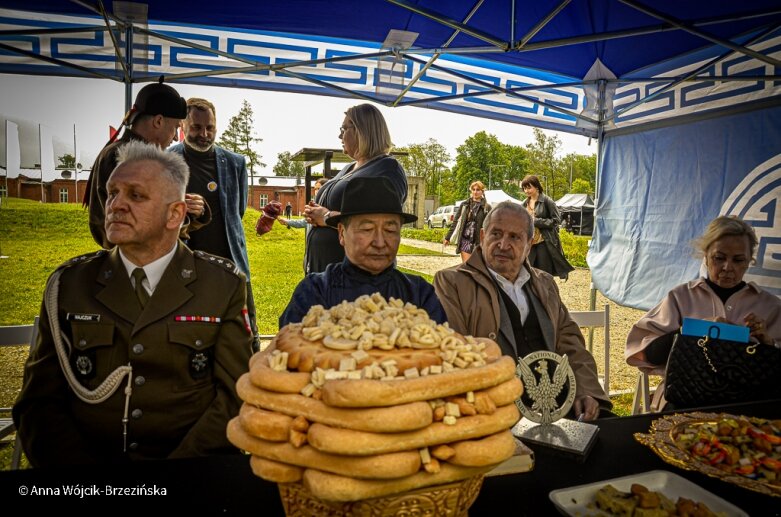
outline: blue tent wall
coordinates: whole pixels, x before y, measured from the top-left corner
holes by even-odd
[[[748,272],[747,279],[776,294],[781,296],[781,106],[746,113],[614,136],[608,135],[604,141],[600,172],[597,227],[588,258],[595,286],[609,298],[635,308],[648,309],[660,301],[671,287],[697,277],[701,260],[694,258],[690,241],[700,235],[710,221],[719,214],[737,215],[753,225],[760,241],[755,265]]]

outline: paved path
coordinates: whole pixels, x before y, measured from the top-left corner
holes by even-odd
[[[431,250],[446,254],[446,256],[401,255],[397,257],[398,266],[431,275],[442,269],[461,263],[460,256],[456,255],[454,246],[444,246],[438,243],[434,243],[412,239],[402,238],[402,244],[419,248]]]
[[[426,249],[455,256],[456,255],[455,246],[450,245],[446,246],[440,243],[436,243],[425,241],[407,238],[401,238],[401,244],[402,244],[419,248]]]

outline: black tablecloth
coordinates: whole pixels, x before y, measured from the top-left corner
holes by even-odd
[[[79,511],[79,515],[91,515],[99,511],[121,513],[147,511],[154,515],[165,509],[181,514],[186,511],[196,515],[250,515],[254,517],[283,515],[276,485],[257,478],[251,473],[247,456],[231,456],[140,462],[119,467],[50,469],[36,469],[0,472],[0,500],[5,508],[21,508],[27,513],[39,508]],[[633,437],[634,432],[646,432],[658,414],[600,420],[597,441],[584,463],[539,447],[535,449],[536,463],[533,471],[521,474],[486,478],[478,498],[470,511],[470,516],[507,515],[543,516],[557,514],[547,495],[553,490],[654,470],[668,470],[684,477],[741,508],[751,515],[781,515],[781,498],[762,495],[698,473],[683,470],[666,464],[648,448],[636,442]],[[705,409],[752,416],[781,418],[781,400]],[[66,490],[77,491],[79,486],[84,490],[85,496],[65,495]],[[167,495],[149,495],[163,490]],[[98,488],[102,495],[91,495]],[[61,495],[42,495],[58,491]],[[114,495],[105,495],[108,487]]]

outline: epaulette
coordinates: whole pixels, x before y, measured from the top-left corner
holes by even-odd
[[[219,266],[236,275],[236,276],[240,276],[241,271],[231,260],[199,250],[193,251],[194,256],[217,266]]]
[[[57,269],[62,269],[71,267],[79,264],[86,263],[97,258],[101,257],[107,253],[108,253],[108,250],[102,249],[97,251],[75,257],[71,259],[60,265]]]

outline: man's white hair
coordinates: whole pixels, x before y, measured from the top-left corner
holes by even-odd
[[[183,157],[179,154],[163,150],[155,144],[147,143],[137,140],[133,140],[119,147],[118,152],[118,162],[117,167],[128,164],[141,161],[153,161],[158,163],[162,168],[164,172],[164,177],[176,190],[180,198],[184,198],[189,179],[190,171]]]

